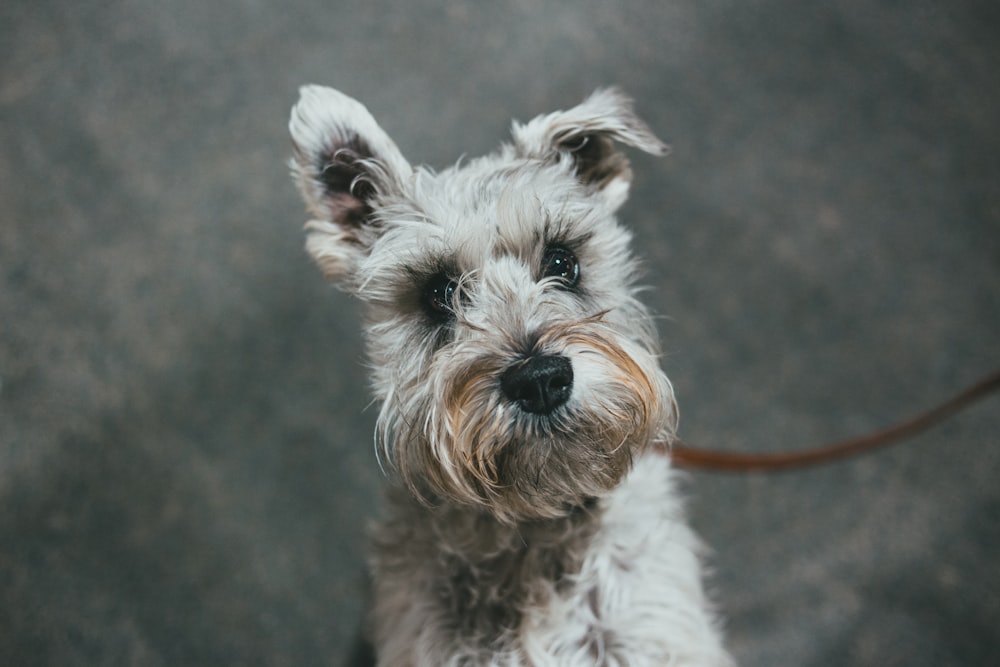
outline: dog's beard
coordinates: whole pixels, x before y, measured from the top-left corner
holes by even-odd
[[[633,460],[652,441],[670,439],[676,422],[676,408],[670,383],[659,368],[657,358],[645,346],[615,333],[614,328],[600,320],[549,327],[533,344],[533,352],[558,353],[572,360],[575,378],[570,401],[550,414],[530,414],[506,398],[500,388],[500,376],[519,357],[511,351],[484,355],[481,342],[455,343],[437,356],[421,386],[415,384],[409,401],[400,392],[385,401],[379,421],[380,444],[413,495],[428,503],[443,500],[485,508],[503,522],[563,516],[577,506],[614,488],[630,468]]]

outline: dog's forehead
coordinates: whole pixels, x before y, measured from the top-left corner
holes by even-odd
[[[408,216],[394,215],[395,222],[405,219],[420,220],[420,224],[404,224],[396,228],[397,241],[459,262],[463,268],[472,268],[499,254],[527,257],[548,243],[587,237],[600,218],[600,207],[563,167],[534,161],[482,158],[438,173],[418,169],[404,205],[411,210]]]

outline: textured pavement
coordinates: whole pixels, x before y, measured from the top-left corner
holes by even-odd
[[[0,665],[347,665],[363,614],[365,523],[377,510],[378,481],[356,303],[325,285],[302,249],[305,212],[287,175],[287,114],[301,82],[331,84],[364,101],[411,161],[441,166],[494,148],[511,121],[573,105],[598,85],[617,84],[636,98],[638,111],[674,149],[665,160],[633,153],[634,195],[622,212],[645,258],[648,301],[660,315],[667,369],[679,397],[685,440],[740,451],[800,447],[878,427],[941,399],[1000,363],[1000,6],[993,2],[797,2],[793,0],[637,2],[253,2],[12,0],[0,5]],[[779,475],[690,475],[687,487],[693,524],[713,548],[711,587],[728,620],[729,645],[742,666],[1000,665],[1000,400],[995,399],[896,449],[825,468]]]

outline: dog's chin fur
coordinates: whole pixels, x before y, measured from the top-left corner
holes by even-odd
[[[295,149],[292,170],[311,213],[307,248],[327,277],[368,304],[366,334],[375,394],[382,404],[376,432],[378,454],[390,476],[387,515],[375,530],[373,634],[380,667],[596,665],[730,665],[700,580],[699,543],[685,524],[667,459],[649,450],[670,443],[678,417],[671,385],[661,369],[653,319],[636,297],[636,266],[629,249],[630,236],[614,217],[626,197],[632,172],[615,142],[660,155],[666,150],[616,90],[599,91],[578,106],[513,126],[513,142],[492,155],[438,173],[410,165],[362,105],[331,88],[305,87],[289,121]],[[558,400],[527,399],[504,385],[511,369],[538,359],[555,360],[566,369],[556,384],[532,378],[532,392],[558,392]]]

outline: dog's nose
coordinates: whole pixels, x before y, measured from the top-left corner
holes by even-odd
[[[529,413],[540,414],[549,414],[567,401],[571,393],[573,380],[573,372],[570,360],[565,357],[557,355],[539,355],[529,357],[509,367],[501,376],[501,388],[505,396]]]

